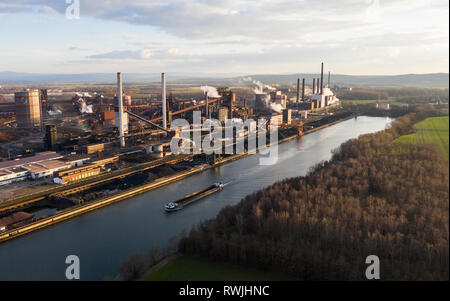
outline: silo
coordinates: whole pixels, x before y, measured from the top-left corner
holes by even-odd
[[[255,103],[255,112],[266,113],[270,112],[270,95],[266,94],[256,94]]]
[[[16,121],[17,121],[18,127],[29,128],[35,127],[39,127],[41,122],[40,94],[38,90],[28,90],[21,92],[15,92]]]

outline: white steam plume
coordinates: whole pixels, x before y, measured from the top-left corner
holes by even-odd
[[[281,104],[271,103],[270,106],[272,111],[279,113],[282,113],[283,107]]]
[[[254,89],[255,94],[264,94],[264,89],[272,91],[277,89],[269,85],[265,84],[260,81],[253,80],[251,77],[247,77],[242,79],[244,80],[242,81],[250,81],[257,86]]]
[[[207,86],[201,86],[200,88],[204,93],[208,93],[208,97],[215,98],[221,97],[220,96],[216,88],[215,87]]]
[[[80,109],[80,113],[92,114],[93,112],[93,107],[91,103],[91,105],[87,105],[85,101],[82,101],[81,104]]]

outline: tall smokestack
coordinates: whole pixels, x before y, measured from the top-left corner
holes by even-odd
[[[121,147],[125,147],[125,141],[123,123],[124,123],[123,112],[123,100],[122,79],[122,74],[121,72],[117,72],[117,86],[118,90],[117,94],[118,104],[118,113],[119,125],[120,145]]]
[[[300,78],[298,78],[297,81],[297,91],[296,98],[297,104],[300,100]]]
[[[316,80],[317,79],[313,78],[313,94],[317,93],[316,92]]]
[[[323,95],[323,79],[324,65],[322,61],[321,66],[321,73],[320,88],[320,94]]]
[[[331,73],[329,70],[328,75],[328,88],[330,88],[330,79]]]
[[[302,81],[302,102],[304,102],[305,92],[305,78],[303,78]]]
[[[229,112],[230,110],[229,118],[232,119],[233,119],[233,110],[234,104],[236,100],[236,94],[235,92],[231,92],[230,97]]]
[[[208,94],[209,93],[205,92],[205,116],[207,119],[209,115],[208,108]]]
[[[161,76],[161,82],[162,94],[161,98],[162,104],[162,112],[163,128],[166,129],[167,129],[167,119],[166,96],[166,80],[165,73],[162,73]]]

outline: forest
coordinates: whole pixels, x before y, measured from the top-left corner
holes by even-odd
[[[377,133],[364,135],[348,141],[335,150],[331,159],[316,165],[306,176],[287,179],[246,197],[236,205],[223,208],[216,218],[205,221],[192,228],[189,234],[179,240],[179,252],[186,254],[203,256],[213,260],[289,274],[300,280],[365,280],[366,256],[376,255],[380,258],[381,280],[449,280],[449,167],[445,157],[436,146],[416,144],[401,148],[394,140],[400,136],[412,133],[414,124],[428,117],[440,114],[429,108],[397,118],[388,129]]]
[[[382,101],[389,100],[399,102],[412,104],[417,103],[427,103],[439,101],[448,103],[449,99],[449,89],[427,88],[417,88],[409,87],[407,88],[355,88],[352,90],[339,90],[335,93],[340,99],[347,100],[378,100]]]

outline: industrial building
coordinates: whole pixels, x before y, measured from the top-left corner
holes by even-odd
[[[388,103],[380,103],[378,106],[379,109],[384,110],[390,110],[390,104]]]
[[[0,186],[13,183],[14,182],[20,181],[28,179],[29,174],[28,170],[22,167],[10,167],[6,168],[0,169]]]
[[[298,112],[301,118],[306,119],[307,119],[308,115],[308,111],[306,110],[302,110]]]
[[[15,102],[16,116],[16,120],[18,127],[25,128],[41,127],[41,103],[40,94],[39,90],[32,90],[28,89],[25,91],[19,92],[15,92]]]
[[[57,141],[57,127],[54,125],[46,125],[45,133],[44,142],[45,145],[48,150],[54,150],[56,149]]]
[[[322,93],[318,93],[314,94],[311,98],[311,100],[314,104],[314,109],[318,109],[327,107],[338,103],[339,100],[334,94],[328,87],[324,87]]]
[[[234,117],[233,113],[235,109],[236,105],[236,93],[231,91],[229,88],[220,88],[219,87],[218,92],[220,95],[220,102],[222,106],[228,108],[228,119],[232,119]]]
[[[60,159],[64,157],[63,156],[52,151],[48,151],[44,152],[38,153],[36,155],[13,160],[4,161],[0,162],[0,170],[6,168],[15,167],[19,167],[25,165],[25,164],[38,163],[43,161]]]
[[[270,97],[272,102],[276,104],[281,105],[282,109],[286,109],[287,105],[287,96],[281,93],[283,92],[277,90],[275,91],[270,92]]]
[[[99,152],[104,152],[105,148],[105,146],[103,143],[99,143],[97,144],[93,144],[87,145],[83,147],[83,152],[85,152],[87,154],[93,154]]]
[[[65,184],[71,182],[82,180],[89,177],[100,174],[101,170],[99,166],[94,164],[88,164],[81,167],[76,167],[64,170],[57,173],[56,176],[53,181],[57,184]]]
[[[310,111],[323,109],[327,107],[336,105],[339,103],[339,99],[335,95],[330,88],[330,84],[331,72],[328,73],[328,82],[326,86],[324,86],[323,71],[324,65],[325,64],[321,63],[321,78],[313,78],[312,87],[312,94],[308,102],[305,102],[304,98],[305,92],[305,81],[303,78],[302,95],[302,102],[298,104],[298,109]],[[297,82],[297,96],[299,99],[300,89],[299,79]]]
[[[35,179],[50,178],[56,172],[78,166],[83,165],[83,162],[88,160],[88,157],[80,158],[65,158],[61,155],[51,151],[39,153],[33,156],[19,159],[0,162],[0,186],[13,183],[14,182],[30,179]]]
[[[282,119],[283,117],[283,123],[287,124],[287,125],[291,124],[292,118],[292,110],[290,109],[284,109],[283,112],[282,117],[283,115]]]
[[[69,162],[65,162],[58,160],[50,160],[46,161],[43,161],[43,162],[27,164],[22,167],[26,169],[29,171],[29,176],[33,179],[39,179],[49,177],[53,177],[53,174],[61,170],[67,169],[71,167],[71,165]]]
[[[107,110],[101,112],[100,117],[103,124],[103,127],[107,129],[110,128],[114,127],[116,124],[116,112],[113,110]]]
[[[264,94],[256,94],[255,99],[255,107],[254,109],[255,113],[268,113],[271,111],[270,102],[271,98],[269,94]]]

